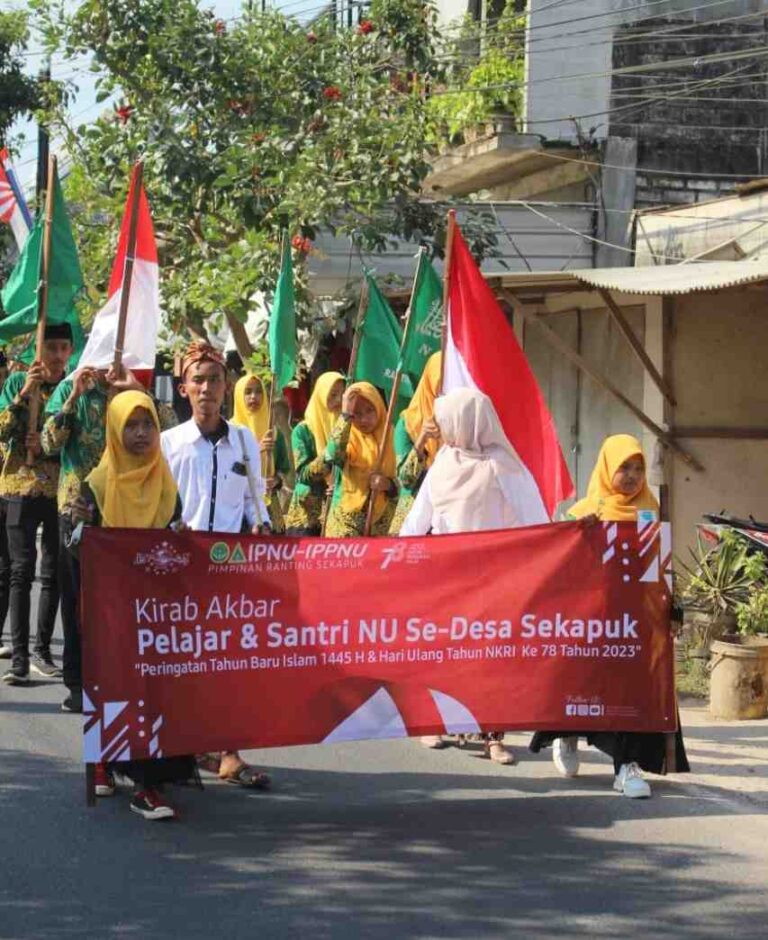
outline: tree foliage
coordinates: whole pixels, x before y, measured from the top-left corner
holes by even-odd
[[[308,27],[278,12],[248,13],[233,22],[220,21],[193,0],[83,0],[75,5],[61,0],[34,0],[49,45],[71,55],[91,54],[102,100],[118,94],[120,103],[90,125],[71,126],[63,109],[53,116],[66,133],[73,162],[68,194],[82,209],[76,220],[88,283],[99,292],[105,287],[117,232],[113,221],[122,208],[130,165],[141,156],[145,162],[145,182],[151,197],[163,270],[164,305],[174,331],[224,313],[244,322],[255,290],[271,291],[277,278],[282,232],[298,233],[299,314],[307,315],[303,260],[321,229],[346,235],[359,251],[384,251],[394,239],[416,239],[439,251],[445,207],[423,201],[420,194],[429,163],[425,85],[437,68],[433,47],[434,11],[424,0],[374,0],[370,17],[356,28],[339,30],[327,19]],[[489,252],[495,242],[482,225],[472,226],[479,252]]]
[[[17,117],[36,108],[38,104],[38,91],[36,81],[24,73],[24,54],[28,38],[27,14],[21,10],[4,12],[0,11],[0,142],[5,143],[9,129]]]

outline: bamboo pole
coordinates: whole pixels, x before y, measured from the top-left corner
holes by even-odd
[[[362,331],[367,310],[368,300],[368,285],[367,278],[364,278],[362,285],[353,337],[353,341],[346,383],[347,387],[352,384],[362,336]],[[324,538],[325,535],[332,497],[338,478],[338,469],[335,468],[332,481],[327,490],[323,508],[321,534]]]
[[[121,287],[121,294],[117,330],[115,341],[113,364],[113,369],[117,375],[121,371],[128,311],[136,249],[139,204],[143,181],[143,162],[138,160],[133,169],[131,183],[131,201],[128,209],[129,215],[128,237],[127,241],[125,262]]]
[[[52,226],[54,181],[56,172],[57,158],[51,154],[48,161],[48,168],[44,226],[40,278],[38,286],[38,295],[35,358],[36,362],[42,362],[47,316]],[[28,431],[33,432],[37,429],[41,400],[39,385],[30,393],[28,412]],[[28,448],[25,464],[30,467],[34,465],[37,455]]]
[[[376,461],[374,467],[373,473],[380,473],[389,429],[391,425],[403,374],[402,361],[403,354],[409,340],[411,329],[411,315],[414,298],[418,283],[418,278],[425,250],[422,246],[420,250],[412,284],[412,288],[401,341],[398,364],[392,386],[384,424],[378,444]],[[376,499],[376,495],[371,490],[368,497],[366,519],[363,535],[370,536]]]
[[[443,275],[443,315],[441,349],[442,353],[439,389],[441,395],[443,388],[447,341],[450,285],[450,272],[456,223],[456,213],[453,209],[448,212],[446,236],[446,246]]]

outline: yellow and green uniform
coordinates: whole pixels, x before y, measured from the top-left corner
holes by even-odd
[[[325,461],[338,470],[326,528],[327,537],[359,537],[364,533],[369,501],[372,495],[368,487],[369,479],[377,464],[379,434],[386,419],[386,409],[379,393],[369,382],[358,382],[349,388],[355,390],[377,410],[377,424],[371,433],[363,433],[355,428],[349,416],[342,415],[333,428],[326,447]],[[372,520],[371,535],[386,535],[389,531],[396,505],[396,492],[376,493]],[[391,430],[387,433],[379,472],[391,479],[395,476],[395,459]]]
[[[0,443],[5,457],[0,474],[0,498],[25,497],[44,497],[55,499],[59,485],[60,465],[58,458],[45,452],[35,460],[33,466],[26,466],[27,453],[26,438],[29,428],[29,402],[13,403],[25,384],[26,374],[22,372],[11,373],[6,381],[0,394]],[[45,409],[57,386],[43,383],[40,387],[41,400],[37,424],[37,431],[43,430]]]
[[[106,446],[106,416],[109,391],[98,384],[81,395],[76,401],[71,412],[67,414],[62,410],[72,391],[72,380],[64,379],[56,388],[47,403],[41,441],[44,453],[59,456],[61,463],[58,488],[58,509],[60,514],[68,512],[74,502],[81,495],[81,484],[92,470],[98,465]],[[168,405],[156,403],[161,430],[167,430],[178,423],[174,412]]]
[[[327,486],[327,480],[329,469],[322,454],[318,455],[314,436],[306,421],[302,421],[293,429],[291,439],[294,457],[295,477],[294,490],[285,520],[286,528],[295,531],[295,534],[319,535],[322,527],[322,515]]]

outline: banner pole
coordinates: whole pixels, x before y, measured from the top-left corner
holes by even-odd
[[[85,764],[86,803],[87,807],[91,808],[96,806],[95,775],[96,764],[90,762]]]
[[[354,376],[362,335],[362,330],[367,310],[368,298],[368,280],[364,277],[362,285],[353,337],[353,341],[346,383],[347,388],[354,380]],[[333,474],[333,479],[327,490],[323,508],[321,532],[322,537],[325,537],[328,517],[333,494],[340,474],[336,467]]]
[[[439,390],[440,395],[443,390],[448,325],[450,282],[450,272],[456,223],[456,210],[450,209],[447,217],[446,244],[443,277],[443,316],[441,346],[442,351]]]
[[[131,183],[132,187],[132,196],[129,208],[129,224],[125,263],[121,287],[121,293],[118,322],[115,342],[113,362],[113,370],[118,373],[121,369],[128,312],[135,256],[137,236],[139,201],[143,183],[143,161],[138,161],[133,168]]]
[[[36,328],[35,361],[41,362],[43,353],[45,332],[47,323],[47,313],[52,237],[53,193],[57,159],[54,155],[50,155],[48,161],[48,169],[41,265],[37,299],[37,321]],[[36,431],[40,411],[41,397],[40,388],[36,387],[29,396],[28,431]],[[27,451],[26,464],[29,468],[34,465],[36,456],[31,449]]]
[[[384,425],[378,444],[377,457],[373,473],[380,473],[386,441],[392,421],[403,373],[403,355],[409,339],[412,320],[411,313],[425,251],[423,245],[419,252],[416,268],[413,279],[411,293],[405,319],[399,354],[398,366],[394,377]],[[368,497],[367,512],[363,535],[367,537],[370,536],[373,520],[373,514],[375,503],[375,496],[371,490]]]

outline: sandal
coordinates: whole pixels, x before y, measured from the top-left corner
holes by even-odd
[[[266,790],[270,788],[271,784],[271,778],[267,773],[257,770],[244,763],[234,771],[224,774],[219,771],[219,777],[222,781],[248,789]]]
[[[516,764],[516,759],[513,753],[507,749],[501,741],[494,740],[485,742],[485,755],[492,761],[499,764],[508,766]]]
[[[440,735],[420,736],[420,744],[424,747],[430,749],[440,749],[445,748],[447,744]]]
[[[215,753],[205,753],[197,756],[197,764],[199,768],[213,774],[218,775],[220,770],[221,760],[220,755]]]

